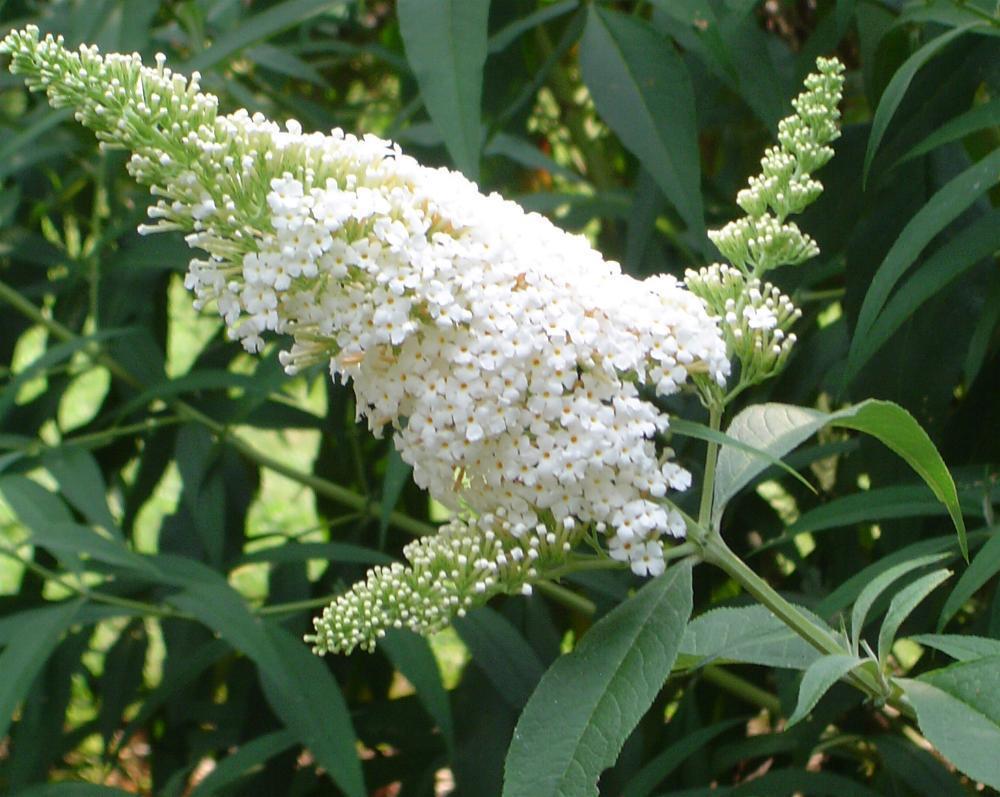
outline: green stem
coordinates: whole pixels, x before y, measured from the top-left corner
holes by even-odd
[[[768,608],[787,626],[823,654],[843,655],[849,652],[832,634],[809,619],[796,607],[783,597],[743,562],[725,543],[718,531],[712,531],[707,534],[702,551],[703,560],[719,567],[737,582],[760,603]],[[885,701],[888,696],[877,678],[870,672],[859,668],[847,677],[850,682],[876,701]],[[909,712],[909,707],[891,700],[897,709]]]
[[[340,504],[359,511],[372,518],[380,518],[383,510],[379,504],[345,487],[297,469],[259,451],[239,438],[226,426],[179,399],[169,397],[168,401],[181,419],[196,422],[208,428],[217,438],[260,466],[289,478]],[[76,340],[79,336],[40,310],[9,285],[0,280],[0,299],[36,323],[42,325],[53,335],[63,341]],[[142,390],[144,386],[138,379],[105,352],[95,343],[85,351],[93,360],[106,368],[114,376],[134,388]],[[389,516],[389,525],[418,536],[435,533],[436,526],[412,518],[402,512],[392,512]]]
[[[697,525],[703,529],[708,529],[711,521],[715,474],[719,448],[717,443],[709,441],[707,447],[704,477]],[[721,426],[722,408],[719,404],[712,404],[710,410],[709,427],[714,431],[719,431]]]
[[[575,592],[551,581],[541,580],[532,584],[539,592],[569,608],[591,616],[596,613],[596,604]]]
[[[701,677],[750,704],[764,709],[776,716],[783,714],[779,698],[748,681],[716,665],[708,665],[700,671]]]

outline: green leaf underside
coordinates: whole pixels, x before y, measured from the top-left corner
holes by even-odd
[[[982,23],[972,23],[949,31],[933,39],[911,55],[895,73],[881,96],[874,115],[863,167],[863,181],[867,181],[871,164],[888,127],[917,71],[951,41],[967,32],[969,28]]]
[[[637,594],[608,613],[586,633],[575,650],[556,661],[543,677],[519,719],[505,764],[503,797],[596,797],[599,774],[614,763],[624,742],[659,692],[676,658],[682,634],[692,608],[691,566],[680,564],[645,585]]]
[[[953,479],[933,443],[914,418],[906,410],[890,401],[869,400],[833,413],[789,405],[772,403],[749,406],[736,416],[727,430],[728,435],[777,457],[783,456],[828,424],[864,432],[878,439],[906,461],[930,487],[934,494],[947,508],[958,533],[959,544],[964,556],[968,555],[966,532]],[[713,524],[718,525],[727,503],[766,466],[761,459],[729,447],[720,452],[716,472]]]
[[[580,49],[581,73],[601,117],[649,172],[694,235],[703,237],[705,226],[700,187],[700,163],[695,122],[694,94],[686,67],[671,42],[641,20],[595,6],[590,7]]]
[[[1000,717],[995,713],[996,706],[983,704],[983,699],[989,699],[993,705],[1000,694],[996,688],[996,674],[1000,669],[1000,657],[990,657],[960,664],[924,675],[919,679],[895,679],[916,711],[921,732],[948,760],[972,778],[994,788],[1000,788],[1000,757],[996,754],[1000,747]],[[939,682],[939,674],[950,670],[978,665],[983,661],[985,665],[967,673],[960,670]],[[984,673],[993,677],[986,693],[976,691],[981,685],[980,677]],[[969,700],[970,688],[974,692]],[[965,675],[971,676],[967,683]]]
[[[748,444],[726,434],[712,429],[706,425],[680,418],[671,418],[670,423],[670,430],[675,433],[700,440],[714,442],[724,447],[729,446],[752,456],[758,457],[769,465],[776,466],[796,479],[815,494],[816,490],[802,475],[779,458],[772,455],[767,451]]]
[[[786,727],[790,727],[798,723],[808,715],[826,692],[839,680],[862,662],[858,657],[850,655],[825,655],[813,662],[804,673],[800,686],[797,707],[788,720]]]
[[[456,166],[471,179],[478,179],[481,133],[480,110],[484,67],[487,51],[487,25],[490,0],[399,0],[397,7],[400,29],[409,63],[416,77],[424,103]]]
[[[734,661],[774,667],[805,670],[820,656],[818,651],[787,626],[765,606],[754,605],[743,607],[714,609],[696,618],[688,625],[681,643],[681,653],[701,660],[699,664],[707,664],[717,660]],[[821,619],[802,607],[795,607],[815,623],[833,633]]]

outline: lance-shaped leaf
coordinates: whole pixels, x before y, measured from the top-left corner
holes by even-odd
[[[416,77],[424,103],[456,166],[471,179],[478,179],[481,138],[481,101],[484,65],[487,52],[487,27],[489,12],[489,0],[399,0],[397,7],[401,33],[409,63]]]
[[[670,41],[640,19],[611,11],[594,4],[590,8],[581,46],[580,59],[582,75],[600,115],[627,148],[637,156],[678,212],[693,234],[704,237],[704,221],[700,187],[700,165],[693,91],[686,67]]]
[[[839,680],[862,662],[858,657],[850,655],[825,655],[813,662],[805,672],[800,687],[796,710],[788,720],[786,728],[796,724],[807,716],[826,692]]]
[[[680,564],[644,586],[636,595],[607,614],[591,628],[574,651],[556,661],[542,679],[519,719],[506,760],[503,797],[597,797],[597,781],[602,771],[614,763],[626,739],[659,692],[677,655],[683,630],[692,609],[691,567]]]

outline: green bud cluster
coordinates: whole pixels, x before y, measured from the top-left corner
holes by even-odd
[[[569,523],[537,526],[517,537],[494,530],[498,520],[490,513],[473,520],[454,519],[433,535],[421,538],[405,546],[403,553],[409,565],[395,563],[370,569],[366,579],[336,598],[314,622],[316,633],[305,637],[317,654],[350,652],[356,648],[371,651],[389,630],[405,628],[424,635],[443,629],[455,617],[499,594],[531,594],[531,582],[564,565],[571,551],[583,537],[587,528]]]
[[[793,223],[786,220],[789,215],[800,212],[820,195],[823,186],[810,175],[834,155],[829,143],[839,137],[838,122],[844,66],[837,60],[820,58],[817,62],[818,72],[809,75],[805,81],[806,90],[792,102],[796,112],[779,123],[778,146],[767,149],[761,161],[761,174],[750,178],[748,187],[739,192],[737,202],[748,216],[727,224],[721,230],[709,232],[709,236],[726,258],[748,276],[759,276],[781,265],[798,264],[818,254],[816,243]]]
[[[761,173],[748,179],[748,187],[738,193],[737,202],[747,215],[707,234],[732,265],[715,264],[686,274],[685,283],[721,320],[729,358],[740,363],[738,384],[730,390],[730,396],[779,372],[786,361],[797,338],[788,331],[802,313],[772,284],[761,279],[766,272],[782,265],[797,265],[820,253],[816,242],[786,218],[801,211],[821,195],[822,185],[810,175],[834,155],[829,144],[839,136],[838,122],[844,67],[837,59],[818,58],[817,71],[805,79],[805,90],[792,102],[796,113],[779,122],[778,145],[767,149],[761,161]],[[714,401],[722,398],[720,390],[713,388]]]
[[[721,308],[722,322],[721,327],[730,357],[741,362],[740,385],[746,387],[756,384],[781,370],[785,363],[797,338],[789,330],[801,316],[801,311],[778,288],[755,277],[748,279],[738,269],[724,264],[714,264],[698,271],[688,270],[685,276],[687,287],[710,306]]]

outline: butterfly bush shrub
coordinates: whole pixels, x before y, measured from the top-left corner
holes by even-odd
[[[766,275],[778,266],[803,264],[820,249],[790,218],[818,198],[823,186],[813,175],[834,155],[830,145],[837,137],[844,66],[821,57],[748,185],[736,198],[745,215],[708,235],[728,262],[687,270],[683,282],[665,274],[637,280],[600,255],[588,241],[496,194],[485,195],[459,172],[422,166],[397,146],[372,135],[306,133],[295,120],[281,125],[245,110],[220,116],[218,99],[158,59],[146,67],[137,55],[101,54],[95,46],[69,50],[62,41],[30,27],[9,34],[0,48],[11,56],[11,69],[94,132],[105,147],[129,150],[128,171],[156,197],[142,234],[180,232],[198,253],[184,278],[198,308],[221,315],[229,336],[251,353],[262,352],[269,334],[288,342],[280,361],[289,375],[319,363],[354,389],[358,416],[377,437],[388,432],[417,484],[454,514],[436,533],[415,539],[403,549],[405,562],[377,566],[324,610],[307,639],[317,653],[372,650],[391,628],[433,633],[497,594],[531,594],[532,585],[595,567],[628,567],[638,576],[661,577],[674,559],[718,564],[824,656],[839,658],[829,685],[842,676],[877,701],[903,703],[883,665],[789,605],[728,551],[719,534],[723,502],[712,503],[719,442],[766,459],[775,453],[753,452],[759,441],[720,436],[721,417],[738,395],[781,371],[797,339],[792,329],[802,312]],[[670,442],[674,419],[661,399],[687,392],[709,410],[708,453],[699,516],[685,515],[671,497],[692,487],[692,474],[676,461]],[[841,424],[872,431],[868,415],[844,413]],[[521,721],[529,738],[532,704]],[[516,769],[518,734],[507,765]]]

